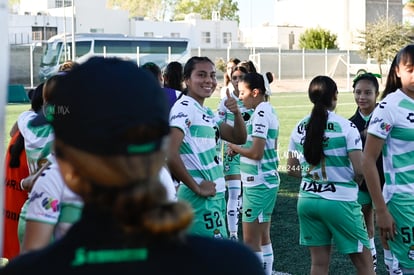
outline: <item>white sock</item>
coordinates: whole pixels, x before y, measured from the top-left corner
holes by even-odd
[[[393,258],[393,256],[390,250],[385,249],[383,250],[384,252],[384,262],[387,270],[392,270]]]
[[[238,199],[240,195],[241,190],[240,186],[242,181],[238,180],[229,180],[228,182],[227,180],[228,186],[228,191],[227,212],[227,223],[230,234],[236,234],[237,236],[238,228]]]
[[[263,252],[261,251],[257,251],[253,252],[255,253],[261,263],[263,263]]]
[[[269,244],[261,246],[263,254],[263,259],[265,274],[267,275],[271,275],[272,273],[274,258],[272,245],[270,242]]]
[[[376,257],[376,248],[374,238],[372,238],[368,241],[370,241],[371,251],[371,255],[373,256],[375,255]]]

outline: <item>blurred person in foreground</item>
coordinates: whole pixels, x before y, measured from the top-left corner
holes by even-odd
[[[106,59],[95,57],[71,71],[58,82],[59,92],[50,100],[46,117],[53,127],[55,135],[54,148],[64,182],[85,201],[81,219],[71,227],[65,236],[42,250],[21,255],[0,269],[0,274],[44,274],[53,271],[62,274],[155,274],[263,274],[263,270],[256,256],[245,246],[230,241],[186,235],[186,229],[191,223],[193,215],[191,209],[186,203],[168,201],[165,188],[159,182],[159,171],[164,164],[169,137],[168,109],[166,97],[157,81],[146,71],[139,68],[131,62],[113,58]]]

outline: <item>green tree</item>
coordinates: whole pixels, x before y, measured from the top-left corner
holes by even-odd
[[[410,37],[411,31],[410,27],[397,22],[392,18],[387,19],[383,17],[379,17],[375,22],[366,25],[366,31],[360,31],[360,35],[357,43],[361,47],[359,53],[366,58],[370,57],[376,60],[378,64],[381,75],[382,73],[381,64],[386,64],[387,61],[392,59],[399,50],[412,41]]]
[[[299,38],[299,44],[300,48],[307,49],[334,49],[338,48],[337,44],[336,43],[337,39],[337,35],[332,33],[328,30],[319,27],[317,28],[313,28],[305,30],[305,31]]]
[[[187,0],[177,0],[174,12],[173,13],[173,20],[183,20],[186,14],[192,13],[196,13],[200,14],[202,19],[211,19],[214,10],[220,14],[220,18],[226,20],[234,20],[239,22],[239,17],[238,13],[239,9],[238,7],[238,3],[231,0],[199,0],[195,1]]]

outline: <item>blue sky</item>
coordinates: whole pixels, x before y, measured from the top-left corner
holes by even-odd
[[[270,22],[268,23],[274,24],[275,0],[235,0],[238,4],[239,9],[240,25],[241,28],[248,27],[257,27],[261,25],[265,22]]]

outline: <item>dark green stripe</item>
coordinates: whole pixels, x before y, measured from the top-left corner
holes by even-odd
[[[208,165],[211,163],[213,163],[216,156],[216,147],[214,147],[206,151],[199,153],[198,156],[199,159],[201,164],[204,165]]]
[[[414,152],[412,151],[410,152],[409,152],[397,155],[393,155],[392,158],[392,164],[394,168],[399,168],[408,166],[414,164]]]
[[[345,137],[330,137],[328,141],[328,143],[326,147],[324,147],[324,150],[338,149],[342,148],[346,148],[346,141]]]
[[[414,129],[410,128],[404,128],[394,127],[391,132],[390,134],[392,138],[401,140],[406,141],[410,141],[414,140]],[[414,115],[413,118],[414,120]]]
[[[398,185],[403,185],[411,183],[414,183],[414,171],[412,170],[408,171],[407,171],[396,173],[395,176],[395,183]]]
[[[413,111],[414,109],[414,104],[412,102],[405,99],[401,100],[399,103],[399,107],[400,107]]]
[[[350,164],[349,157],[347,156],[330,156],[326,158],[326,166],[344,167],[348,167]]]
[[[215,138],[215,129],[209,126],[205,126],[195,125],[189,127],[191,134],[192,137],[211,138]]]

